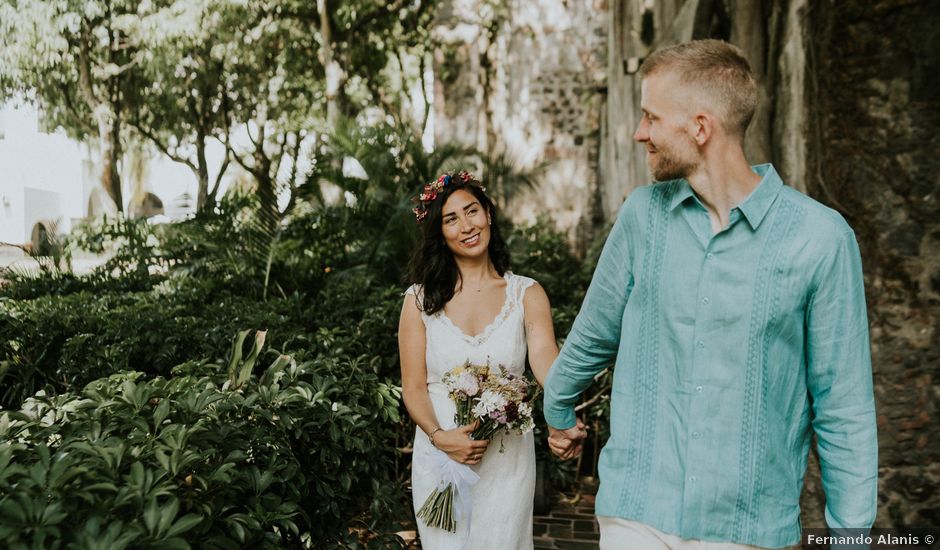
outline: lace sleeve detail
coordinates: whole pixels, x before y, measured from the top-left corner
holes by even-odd
[[[415,296],[418,303],[419,310],[421,310],[421,316],[425,323],[427,322],[427,316],[423,310],[423,294],[421,285],[417,284],[412,284],[409,288],[405,290],[404,295],[410,295]]]
[[[512,279],[514,284],[514,300],[519,307],[523,307],[525,292],[529,287],[536,283],[535,279],[523,276],[514,275]]]

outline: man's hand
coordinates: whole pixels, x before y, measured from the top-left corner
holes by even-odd
[[[578,418],[576,426],[563,430],[559,430],[549,426],[549,432],[548,443],[551,450],[554,454],[563,460],[567,460],[579,456],[582,450],[583,442],[587,435],[586,425]]]

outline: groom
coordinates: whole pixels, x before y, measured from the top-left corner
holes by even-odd
[[[574,414],[574,406],[597,372],[613,364],[610,437],[600,456],[597,507],[602,549],[679,548],[705,541],[699,548],[780,548],[801,542],[799,501],[812,433],[816,434],[826,500],[825,518],[830,528],[870,528],[876,515],[877,441],[866,308],[859,251],[853,231],[839,214],[784,184],[772,165],[749,166],[743,151],[744,134],[757,104],[757,88],[747,61],[736,47],[716,40],[700,40],[656,51],[641,66],[643,116],[633,138],[646,146],[648,164],[657,183],[635,189],[624,204],[604,248],[580,312],[546,382],[544,407],[552,450],[564,459],[578,454],[585,433]]]

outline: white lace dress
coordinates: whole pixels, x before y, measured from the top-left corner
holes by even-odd
[[[505,550],[533,548],[533,506],[535,479],[535,461],[534,440],[532,432],[524,435],[500,434],[494,437],[479,464],[471,467],[481,478],[471,489],[472,508],[468,535],[466,521],[458,521],[456,534],[426,526],[419,519],[418,526],[422,547],[426,550],[459,549],[496,549]],[[492,323],[477,336],[472,337],[464,333],[441,311],[433,315],[422,315],[426,330],[426,359],[429,394],[439,422],[444,429],[454,428],[455,407],[440,380],[446,372],[469,361],[478,364],[504,365],[512,374],[523,375],[527,350],[525,336],[523,298],[525,291],[535,280],[507,272],[504,276],[507,282],[504,305]],[[418,511],[439,481],[422,458],[434,450],[424,431],[417,427],[414,445],[412,480],[414,510]],[[420,290],[413,285],[406,293],[420,295]]]

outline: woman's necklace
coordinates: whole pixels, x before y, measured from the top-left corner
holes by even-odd
[[[475,290],[479,294],[486,285],[486,279],[484,279],[478,282],[479,285],[478,288],[472,289]]]
[[[484,278],[479,281],[478,281],[476,289],[471,286],[471,290],[475,290],[475,292],[479,293],[487,286],[488,278]]]

